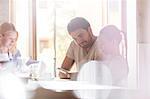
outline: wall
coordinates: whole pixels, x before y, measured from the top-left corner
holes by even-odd
[[[138,39],[138,54],[139,70],[139,87],[142,88],[146,89],[150,89],[150,75],[149,77],[150,73],[150,32],[149,34],[150,30],[150,6],[149,8],[150,4],[150,0],[137,0],[137,23]]]
[[[9,0],[0,0],[0,23],[5,22],[3,21],[8,21],[9,19]]]
[[[150,23],[150,16],[149,18],[150,14],[150,6],[149,8],[150,4],[150,0],[137,0],[137,20],[138,24],[137,24],[139,32],[138,33],[138,42],[141,43],[146,43],[146,44],[150,43],[150,32],[149,34],[150,28],[149,29]]]

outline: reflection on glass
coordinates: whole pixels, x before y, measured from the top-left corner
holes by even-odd
[[[48,71],[52,73],[54,72],[55,61],[57,67],[60,67],[63,59],[66,53],[68,47],[70,43],[71,39],[67,31],[67,25],[72,18],[76,16],[82,16],[93,21],[92,24],[94,29],[100,25],[97,25],[102,23],[98,21],[96,21],[101,19],[99,13],[100,12],[99,5],[101,4],[101,0],[87,0],[89,1],[81,0],[37,0],[36,9],[36,19],[37,43],[37,53],[38,59],[43,60],[47,66],[47,71]],[[86,6],[87,7],[88,7],[91,13],[87,12]],[[95,12],[95,9],[99,9],[97,10]],[[86,5],[85,3],[86,1]],[[55,48],[56,46],[56,50]],[[56,58],[56,62],[55,60]]]

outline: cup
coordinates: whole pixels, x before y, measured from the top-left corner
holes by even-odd
[[[37,63],[33,63],[35,64],[31,64],[30,67],[30,78],[33,80],[38,80],[40,75],[39,71],[40,72],[39,64]]]

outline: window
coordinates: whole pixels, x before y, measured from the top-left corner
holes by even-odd
[[[26,57],[26,56],[30,56],[29,53],[29,41],[30,43],[29,39],[30,41],[29,36],[29,7],[30,9],[28,0],[10,0],[11,4],[11,10],[10,21],[14,23],[16,26],[17,31],[19,32],[19,36],[17,44],[18,45],[18,49],[22,49],[21,50],[22,55]]]

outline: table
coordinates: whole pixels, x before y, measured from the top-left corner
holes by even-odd
[[[92,88],[93,89],[95,89],[97,91],[98,95],[103,95],[103,97],[101,96],[94,99],[150,99],[150,96],[148,92],[150,92],[144,89],[132,89],[120,87],[113,86],[91,85],[93,84],[89,85],[88,83],[75,81],[64,80],[58,79],[53,79],[55,80],[47,81],[29,81],[27,85],[28,93],[31,96],[27,99],[80,99],[76,93],[75,95],[74,91],[78,90],[81,91],[85,90],[89,90],[89,92],[93,92]],[[93,99],[93,97],[89,97],[89,95],[86,99],[92,98]],[[90,87],[87,87],[88,86]],[[106,94],[108,95],[105,95]]]
[[[122,89],[124,88],[114,86],[102,85],[88,84],[90,83],[84,82],[75,81],[60,79],[53,79],[55,80],[47,81],[35,81],[29,80],[27,86],[26,86],[28,90],[28,91],[33,92],[33,91],[37,94],[34,94],[34,98],[31,99],[77,99],[81,96],[82,97],[88,98],[86,97],[92,97],[92,99],[95,95],[94,96],[87,93],[91,92],[90,93],[96,92],[97,94],[97,92],[103,94],[103,99],[108,96],[111,90],[114,89],[119,90],[117,89]],[[81,94],[84,93],[84,95]]]

